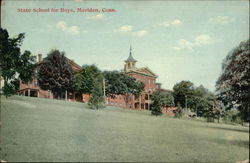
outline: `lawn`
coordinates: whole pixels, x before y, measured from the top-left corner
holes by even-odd
[[[6,99],[2,97],[1,102],[1,151],[0,160],[5,160],[10,162],[21,161],[59,161],[63,162],[72,161],[90,161],[94,162],[101,161],[132,161],[143,162],[147,161],[162,162],[234,162],[249,159],[249,129],[246,127],[223,124],[211,123],[188,119],[177,119],[165,115],[160,117],[151,116],[149,111],[138,111],[111,107],[107,107],[101,110],[90,110],[86,104],[37,98],[33,98],[17,96]]]

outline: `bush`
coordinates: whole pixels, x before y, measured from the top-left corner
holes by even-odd
[[[237,110],[230,110],[229,112],[228,110],[223,118],[223,121],[226,123],[230,123],[230,124],[234,123],[241,124],[242,122],[241,116],[239,111]]]
[[[177,104],[177,108],[178,109],[174,110],[175,116],[177,118],[181,118],[183,115],[182,109],[180,103]]]
[[[104,107],[105,105],[105,98],[103,92],[103,77],[101,74],[97,76],[93,83],[92,96],[88,104],[89,104],[89,106],[93,109],[99,109]]]
[[[156,92],[152,95],[152,101],[153,99],[151,114],[154,115],[159,116],[157,115],[162,115],[162,111],[163,99],[162,101],[163,97],[161,93],[161,92],[158,91]]]

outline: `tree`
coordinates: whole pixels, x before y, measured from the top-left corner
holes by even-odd
[[[73,72],[72,68],[69,63],[67,58],[65,57],[65,53],[58,50],[52,50],[48,55],[38,67],[38,82],[40,87],[45,90],[51,90],[54,94],[60,98],[62,97],[62,93],[66,91],[72,91],[73,79]]]
[[[94,81],[101,73],[101,71],[94,65],[83,65],[82,68],[81,72],[75,75],[74,78],[74,90],[77,92],[87,94],[91,94],[94,86]]]
[[[174,110],[175,117],[177,118],[181,118],[182,116],[182,109],[180,103],[177,104],[177,109]]]
[[[188,96],[190,97],[194,95],[194,84],[192,82],[188,81],[182,81],[174,85],[173,89],[174,91],[173,95],[174,97],[174,103],[177,104],[179,103],[183,109],[184,108],[186,107],[187,97]]]
[[[250,60],[249,39],[246,41],[244,41],[240,43],[241,44],[228,53],[222,64],[222,72],[216,83],[217,98],[226,106],[227,110],[229,110],[233,108],[237,108],[240,112],[242,120],[242,125],[244,120],[249,122],[250,98],[250,92],[249,94],[250,86]]]
[[[202,85],[198,86],[200,87],[195,87],[194,90],[193,95],[189,96],[188,99],[188,105],[191,110],[196,113],[197,116],[204,116],[204,114],[209,105],[208,104],[211,99],[215,100],[215,98],[214,94],[207,89]]]
[[[220,117],[223,116],[223,111],[220,106],[220,105],[216,99],[215,95],[213,94],[210,95],[210,96],[205,99],[205,101],[204,101],[206,106],[204,110],[203,111],[203,116],[207,118],[207,122],[214,122],[215,119],[217,119],[219,124]]]
[[[91,93],[92,96],[91,97],[89,103],[88,103],[90,107],[94,109],[98,109],[102,107],[104,107],[105,103],[105,99],[103,91],[104,87],[103,89],[103,79],[104,79],[102,74],[98,74],[98,76],[94,79],[93,83],[93,87]]]
[[[21,49],[20,48],[22,44],[25,37],[25,33],[21,33],[17,36],[13,38],[9,38],[9,35],[6,29],[4,29],[0,28],[0,75],[3,77],[4,81],[3,94],[7,97],[11,95],[15,94],[19,87],[19,83],[21,79],[24,83],[25,82],[31,81],[35,66],[35,56],[32,56],[30,51],[24,51],[24,53],[21,53]]]
[[[161,115],[162,113],[162,107],[165,106],[167,107],[174,106],[174,98],[172,94],[173,93],[168,92],[164,92],[157,90],[159,91],[154,92],[152,96],[152,101],[153,99],[151,114],[154,115]]]
[[[168,92],[161,92],[163,100],[163,105],[167,106],[168,107],[174,106],[175,102],[174,104],[174,97],[172,93]]]
[[[125,101],[127,104],[130,96],[130,95],[134,95],[137,97],[139,96],[144,89],[144,83],[143,83],[128,75],[121,72],[115,71],[105,71],[104,73],[106,89],[105,88],[106,94],[106,95],[112,98],[113,98],[117,97],[114,95],[124,95]]]
[[[162,115],[162,107],[164,103],[164,98],[163,94],[159,91],[157,91],[153,93],[152,98],[153,102],[152,105],[151,114],[154,115],[159,116],[157,115]]]

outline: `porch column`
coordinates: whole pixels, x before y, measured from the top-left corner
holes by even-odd
[[[148,110],[150,110],[150,95],[148,93]]]
[[[37,96],[39,99],[39,89],[37,92]]]
[[[141,96],[143,95],[140,95],[139,98],[139,108],[141,111]]]
[[[30,98],[30,89],[28,89],[28,95]]]
[[[144,103],[143,108],[145,111],[146,107],[146,94],[144,94]]]
[[[66,89],[65,95],[65,99],[67,102],[67,91]]]

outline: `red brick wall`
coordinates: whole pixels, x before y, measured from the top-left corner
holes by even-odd
[[[39,89],[38,85],[36,84],[37,80],[38,79],[33,78],[33,80],[27,84],[20,82],[20,89],[19,87],[20,90],[28,88],[35,89]]]
[[[156,80],[157,79],[152,77],[132,72],[132,73],[127,74],[142,82],[145,84],[144,91],[145,92],[151,92],[151,93],[155,91],[156,89],[156,84],[155,82]],[[126,105],[126,102],[124,98],[124,96],[120,95],[116,95],[114,99],[113,99],[109,97],[108,100],[108,105],[120,107],[135,109],[135,97],[133,96],[130,97]],[[142,96],[141,102],[144,103],[145,101],[144,96]]]
[[[171,115],[174,116],[175,114],[174,113],[174,109],[175,111],[176,107],[169,107],[163,106],[162,109],[163,114]]]
[[[39,91],[39,97],[44,98],[48,98],[53,99],[54,96],[52,92],[48,93],[50,92],[46,90],[42,90],[38,85],[37,80],[36,78],[33,78],[33,80],[27,84],[20,82],[20,86],[19,91],[21,91],[25,89],[34,89]]]
[[[150,92],[148,91],[152,92],[156,90],[156,78],[155,78],[148,76],[136,73],[130,73],[129,75],[144,83],[145,85],[144,91],[146,92]]]

